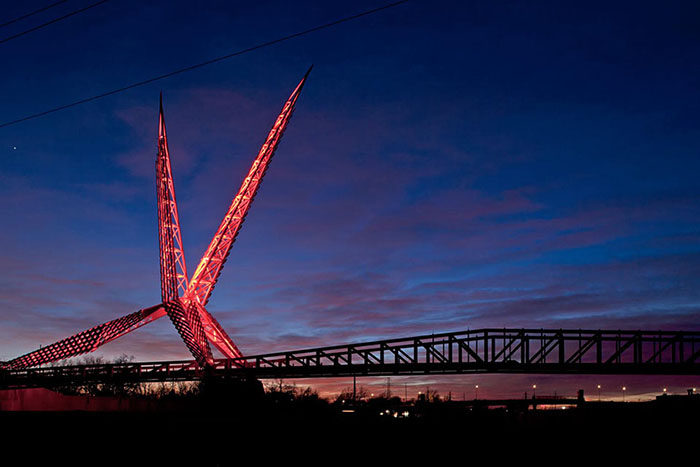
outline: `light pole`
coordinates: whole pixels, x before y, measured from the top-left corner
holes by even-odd
[[[622,389],[622,400],[624,403],[625,399],[625,393],[627,388],[625,387],[627,386],[623,386]]]
[[[598,395],[598,402],[600,402],[601,398],[600,393],[601,389],[601,385],[599,384],[597,385]]]
[[[475,400],[478,399],[478,393],[479,385],[475,385]]]
[[[533,384],[532,389],[533,387],[533,399],[537,398],[536,397],[536,388],[537,388],[536,384]]]

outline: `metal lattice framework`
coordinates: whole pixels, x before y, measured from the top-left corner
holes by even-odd
[[[218,359],[208,368],[207,373],[222,376],[268,378],[293,378],[435,374],[508,373],[535,374],[700,375],[700,332],[628,330],[624,331],[541,329],[483,329],[477,330],[428,335],[248,356],[234,359]],[[201,378],[204,372],[196,361],[172,361],[34,368],[0,372],[0,387],[15,388],[67,384],[106,383],[114,380],[147,382],[168,381],[189,381]]]
[[[214,362],[210,343],[229,359],[236,359],[241,362],[245,361],[236,345],[216,320],[205,308],[223,267],[284,132],[290,120],[297,100],[310,72],[310,68],[287,100],[252,165],[190,281],[188,279],[177,206],[161,96],[159,117],[158,148],[156,163],[156,183],[159,238],[161,293],[162,303],[97,326],[7,362],[2,366],[13,369],[22,369],[69,358],[96,350],[100,346],[155,320],[167,314],[199,366],[211,366]]]

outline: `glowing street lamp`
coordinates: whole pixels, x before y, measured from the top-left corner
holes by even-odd
[[[478,393],[479,385],[475,385],[475,400],[478,399]]]
[[[532,389],[533,387],[533,398],[537,397],[536,396],[536,388],[537,388],[536,384],[533,384]]]
[[[622,389],[622,399],[624,403],[625,400],[625,393],[627,389],[626,386],[623,386]]]
[[[598,402],[600,402],[601,398],[600,393],[601,389],[601,385],[599,384],[597,385],[598,395]]]

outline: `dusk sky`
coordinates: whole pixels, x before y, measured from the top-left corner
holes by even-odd
[[[314,65],[295,112],[207,307],[246,354],[487,327],[582,328],[700,330],[700,5],[696,2],[539,2],[413,0],[396,7],[116,95],[0,129],[0,268],[0,359],[5,361],[93,326],[161,302],[154,170],[159,96],[162,92],[188,270],[193,271],[283,104],[310,65]],[[112,1],[0,45],[0,124],[384,5],[382,1]],[[427,387],[460,394],[481,383],[480,396],[521,395],[536,379],[543,392],[572,394],[580,387],[591,393],[595,377],[462,376],[392,378],[392,386],[408,385],[409,396]],[[107,360],[124,353],[139,361],[192,358],[167,317],[98,349]],[[0,29],[0,40],[93,2],[73,0]],[[700,382],[697,378],[625,378],[632,394],[652,393],[666,384],[679,392]],[[0,2],[0,24],[51,2]],[[352,381],[298,381],[328,391],[351,385]],[[602,378],[613,396],[621,378]],[[385,377],[360,383],[383,391]]]

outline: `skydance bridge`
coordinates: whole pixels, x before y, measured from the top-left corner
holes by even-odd
[[[486,329],[411,337],[248,356],[244,356],[219,323],[205,308],[231,249],[294,110],[295,105],[310,72],[310,68],[284,105],[256,158],[192,276],[187,273],[161,98],[156,164],[157,202],[159,228],[161,303],[97,326],[6,362],[0,362],[0,388],[43,387],[113,381],[155,382],[196,380],[206,375],[264,378],[293,378],[435,374],[498,373],[685,375],[700,375],[700,332],[619,330]],[[45,365],[90,352],[165,315],[169,317],[195,360],[186,361],[60,366]],[[211,346],[219,350],[225,359],[214,359]]]

